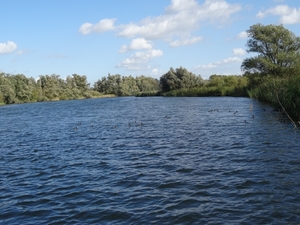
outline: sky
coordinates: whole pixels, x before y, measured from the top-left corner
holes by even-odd
[[[259,23],[266,25],[272,24],[277,25],[281,24],[296,35],[300,37],[300,0],[144,0],[14,0],[0,0],[1,5],[0,22],[0,72],[12,74],[23,74],[27,77],[37,78],[41,75],[57,74],[63,79],[72,74],[86,75],[88,82],[92,84],[104,76],[117,74],[134,77],[143,75],[158,78],[173,68],[183,67],[206,80],[213,74],[224,75],[242,75],[241,64],[244,59],[251,56],[247,51],[246,43],[248,39],[246,31],[253,25]]]

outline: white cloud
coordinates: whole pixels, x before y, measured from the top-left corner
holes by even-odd
[[[170,43],[170,46],[174,47],[181,46],[191,45],[198,42],[202,40],[203,38],[199,36],[200,37],[194,37],[189,39],[179,40],[174,41]]]
[[[133,39],[131,43],[129,44],[131,45],[123,45],[119,51],[121,53],[122,53],[133,50],[148,49],[152,49],[152,44],[151,42],[146,40],[143,38],[135,38],[137,39]]]
[[[3,54],[10,53],[17,49],[17,44],[13,43],[15,42],[9,41],[6,43],[0,43],[0,54]]]
[[[224,59],[224,60],[211,63],[207,64],[204,64],[196,66],[197,69],[209,69],[216,68],[222,66],[226,64],[236,63],[239,62],[239,63],[242,62],[242,59],[238,57],[231,57]]]
[[[234,56],[235,55],[239,55],[240,56],[245,55],[246,51],[244,49],[240,48],[234,48],[232,52]]]
[[[157,68],[153,68],[155,69],[152,69],[151,74],[152,75],[158,75],[159,70]]]
[[[215,68],[218,66],[214,63],[210,63],[208,64],[204,64],[196,66],[196,68],[207,69]]]
[[[237,75],[241,74],[240,65],[242,61],[242,59],[238,57],[230,57],[220,61],[214,62],[207,64],[198,65],[191,70],[195,73],[201,74],[201,75],[204,79],[208,79],[211,75],[215,74],[222,75]]]
[[[172,0],[171,3],[172,1],[171,5],[166,8],[166,12],[168,13],[172,13],[183,10],[188,10],[190,9],[198,6],[198,3],[194,0],[189,1],[183,0]]]
[[[79,27],[79,32],[84,35],[92,33],[102,33],[108,31],[114,30],[115,28],[114,23],[116,19],[104,19],[95,24],[87,23],[82,24],[80,28]]]
[[[224,0],[206,0],[201,6],[194,0],[172,0],[171,5],[167,7],[165,14],[155,17],[148,17],[142,20],[138,23],[132,23],[123,25],[118,33],[118,35],[130,38],[137,36],[141,36],[147,39],[159,39],[170,40],[174,36],[185,36],[195,30],[199,29],[201,24],[207,21],[220,24],[220,21],[227,22],[230,20],[230,16],[242,8],[236,4],[229,4]]]
[[[145,52],[136,52],[134,55],[138,58],[144,59],[148,60],[148,59],[160,56],[164,55],[163,54],[163,52],[162,51],[158,49],[159,50],[152,49],[154,50],[150,50]]]
[[[227,58],[220,62],[217,63],[220,64],[225,64],[238,62],[242,62],[242,59],[241,59],[237,57],[230,57],[228,58]]]
[[[247,32],[245,31],[240,32],[237,36],[237,38],[242,39],[249,37],[248,36]]]
[[[278,16],[280,16],[280,23],[285,24],[293,24],[300,23],[300,8],[290,8],[289,6],[285,5],[278,5],[278,6],[271,8],[263,12],[261,11],[256,15],[258,16],[256,17],[263,18],[270,14]]]
[[[117,67],[122,67],[130,70],[147,69],[152,68],[148,65],[152,58],[162,56],[163,52],[160,50],[153,49],[153,42],[156,40],[161,40],[166,42],[173,47],[192,45],[204,39],[199,34],[194,35],[201,27],[210,24],[218,27],[231,22],[233,15],[242,9],[240,4],[232,4],[225,0],[206,0],[202,1],[194,0],[171,0],[169,5],[165,8],[165,12],[160,15],[146,17],[140,20],[124,24],[115,24],[116,19],[104,19],[95,24],[89,23],[82,24],[79,30],[81,34],[99,33],[113,30],[116,34],[118,36],[132,39],[131,43],[120,47],[119,52],[124,53],[131,51],[138,51],[118,64]],[[210,64],[214,66],[218,65]]]
[[[172,0],[170,5],[166,9],[164,14],[154,17],[147,17],[139,21],[121,25],[114,27],[113,22],[115,20],[104,19],[97,24],[86,23],[81,26],[80,31],[83,34],[88,34],[94,32],[102,32],[115,29],[117,31],[117,35],[129,38],[141,37],[147,40],[161,39],[172,44],[172,46],[186,45],[195,43],[200,40],[200,37],[186,39],[186,37],[191,37],[191,33],[199,29],[202,24],[212,23],[218,26],[230,21],[233,14],[241,10],[241,6],[238,4],[230,4],[223,0],[205,0],[204,4],[200,4],[195,0]],[[100,22],[108,20],[110,22],[108,27],[109,29],[103,29],[103,25]],[[177,39],[179,41],[173,41],[173,39]]]
[[[163,54],[163,52],[161,50],[157,49],[158,50],[154,49],[150,50],[142,52],[137,52],[134,54],[129,58],[127,58],[117,65],[117,67],[123,67],[129,70],[136,70],[148,68],[150,67],[146,65],[148,63],[150,59],[164,55]]]

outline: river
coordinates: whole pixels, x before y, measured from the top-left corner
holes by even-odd
[[[295,224],[300,222],[300,146],[299,131],[294,129],[287,119],[267,105],[250,98],[217,97],[205,98],[178,98],[150,97],[146,98],[122,97],[7,105],[0,108],[0,224],[173,224]]]

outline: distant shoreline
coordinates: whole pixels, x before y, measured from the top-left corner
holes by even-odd
[[[119,97],[117,96],[112,94],[108,94],[106,95],[98,96],[94,96],[89,98],[85,98],[69,99],[54,99],[46,101],[34,101],[22,102],[16,103],[6,104],[2,102],[0,102],[0,106],[10,105],[21,104],[31,103],[44,102],[49,102],[64,101],[77,100],[81,100],[95,98],[110,98]]]

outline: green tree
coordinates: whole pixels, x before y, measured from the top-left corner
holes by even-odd
[[[136,83],[136,79],[134,77],[130,76],[122,77],[122,81],[121,82],[119,91],[118,95],[121,96],[132,96],[138,94],[140,92],[138,87]]]
[[[266,25],[256,24],[252,26],[247,31],[249,38],[246,45],[248,48],[247,52],[259,53],[258,55],[250,58],[245,59],[241,67],[243,71],[247,74],[256,74],[258,73],[262,75],[283,76],[288,74],[292,71],[295,66],[299,61],[300,38],[296,36],[290,31],[285,28],[281,25]]]
[[[71,76],[67,76],[65,83],[64,81],[65,88],[62,90],[64,90],[62,94],[61,99],[75,99],[79,97],[80,93],[80,92],[77,87],[75,80]]]
[[[156,92],[160,91],[160,85],[159,80],[156,79],[151,77],[147,77],[142,75],[143,76],[140,76],[136,77],[136,82],[140,92]]]
[[[203,80],[200,75],[198,76],[190,72],[185,68],[181,67],[175,70],[171,67],[169,71],[165,74],[160,77],[160,81],[161,87],[163,91],[169,91],[181,89],[188,89],[197,87],[201,87],[203,84]]]
[[[3,102],[7,104],[17,103],[19,101],[16,98],[15,92],[14,91],[12,87],[8,85],[0,85],[0,91],[1,95],[0,93]]]
[[[60,80],[59,75],[53,74],[51,75],[44,75],[46,76],[41,75],[38,81],[38,83],[42,89],[43,94],[45,98],[44,100],[59,100],[60,92],[61,91],[60,84],[61,83]]]
[[[101,79],[100,81],[100,79],[94,83],[94,90],[99,92],[102,93],[106,94],[106,85],[107,79],[104,75]]]
[[[11,84],[9,80],[10,74],[0,73],[0,85],[10,85],[11,87]]]
[[[95,82],[94,86],[94,90],[104,94],[112,94],[119,95],[121,94],[120,90],[122,81],[121,75],[117,74],[115,75],[111,75],[109,73],[107,77],[102,77],[102,79]]]
[[[89,85],[90,85],[87,81],[87,77],[85,75],[81,76],[76,74],[73,74],[72,76],[77,88],[80,92],[81,96],[84,96],[86,91],[89,89]]]
[[[160,83],[163,91],[169,91],[179,89],[180,85],[179,86],[180,81],[178,77],[176,75],[176,71],[171,67],[169,71],[160,77]]]
[[[9,77],[10,83],[11,83],[17,98],[20,102],[30,102],[32,99],[32,92],[34,88],[34,83],[32,83],[32,80],[31,80],[23,75],[24,74],[18,74],[16,75],[12,75]]]

